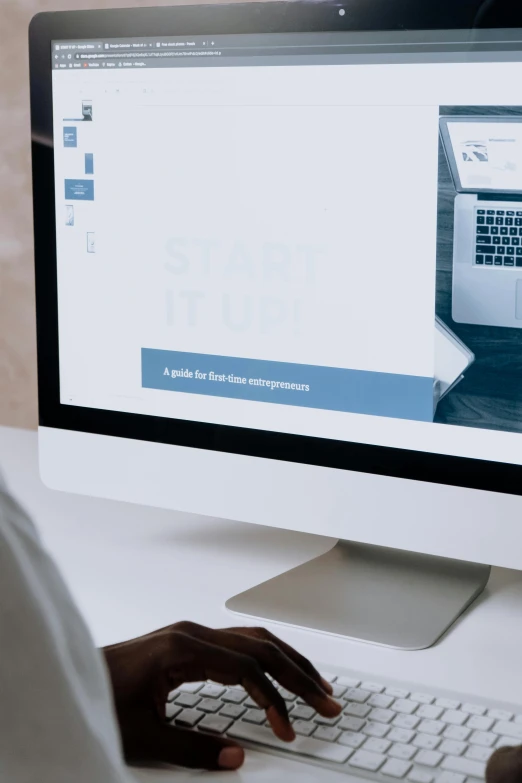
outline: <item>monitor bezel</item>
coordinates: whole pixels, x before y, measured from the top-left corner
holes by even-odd
[[[428,482],[522,495],[522,468],[517,465],[349,442],[95,409],[60,404],[58,313],[52,118],[52,86],[51,41],[135,36],[249,33],[469,29],[476,23],[482,0],[466,0],[458,5],[452,0],[441,0],[436,4],[419,3],[415,0],[352,0],[348,3],[279,2],[40,13],[33,18],[29,29],[33,195],[35,251],[39,425],[45,427],[194,448]],[[340,7],[348,9],[342,17],[339,13]]]

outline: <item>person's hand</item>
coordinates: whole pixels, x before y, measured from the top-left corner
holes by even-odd
[[[522,745],[515,747],[505,747],[498,750],[491,756],[487,765],[486,774],[486,783],[522,783]]]
[[[181,622],[142,637],[103,649],[110,675],[125,757],[130,762],[161,762],[201,769],[234,769],[242,765],[245,753],[235,742],[224,738],[176,727],[166,722],[165,707],[168,693],[185,682],[211,680],[230,686],[242,685],[255,702],[264,710],[274,732],[281,740],[292,741],[295,737],[284,700],[267,676],[268,674],[285,688],[298,695],[323,716],[332,717],[340,714],[341,706],[331,698],[332,688],[320,675],[308,660],[266,630],[257,628],[236,628],[214,630],[189,622]]]

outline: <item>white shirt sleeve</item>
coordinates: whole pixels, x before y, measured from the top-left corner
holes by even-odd
[[[12,783],[123,783],[131,783],[132,778],[122,759],[119,731],[113,708],[110,684],[102,655],[95,647],[88,631],[56,567],[44,549],[33,523],[10,495],[0,475],[0,780]]]

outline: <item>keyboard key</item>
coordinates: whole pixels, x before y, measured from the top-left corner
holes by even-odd
[[[491,728],[494,722],[494,718],[483,716],[473,716],[468,719],[466,726],[472,730],[487,731]]]
[[[438,719],[442,714],[444,712],[443,708],[435,705],[421,705],[418,709],[416,713],[417,717],[434,720]]]
[[[505,213],[505,211],[503,210],[497,210],[496,213],[498,215],[502,215],[502,217]]]
[[[377,708],[387,709],[393,703],[394,699],[392,696],[383,694],[374,694],[368,701],[368,705],[372,707]]]
[[[179,690],[177,688],[169,693],[167,697],[167,701],[170,702],[174,700],[179,694]]]
[[[365,726],[365,721],[362,719],[354,717],[344,717],[338,725],[338,729],[339,728],[346,731],[351,731],[358,732]]]
[[[515,211],[510,210],[506,212],[506,215],[509,216],[513,216],[515,215]]]
[[[351,732],[343,732],[339,738],[337,743],[356,749],[360,747],[367,739],[367,738],[364,734]]]
[[[391,744],[388,740],[376,738],[377,737],[370,737],[365,743],[362,749],[365,751],[379,753],[386,753]]]
[[[520,238],[518,237],[513,237],[511,240],[511,242],[512,246],[519,247],[520,245]]]
[[[234,719],[235,720],[240,718],[244,714],[246,710],[243,706],[236,704],[225,704],[225,706],[221,709],[220,714],[222,716]]]
[[[522,744],[522,724],[518,724],[505,720],[498,720],[493,727],[494,732],[500,735],[517,738]],[[492,714],[495,711],[488,711],[488,714],[492,717],[496,717]]]
[[[411,745],[399,743],[395,743],[388,751],[388,756],[395,758],[401,759],[407,761],[411,760],[417,751],[417,748]]]
[[[437,779],[437,783],[465,783],[466,776],[458,773],[448,772],[450,771],[444,771],[439,775]]]
[[[296,705],[290,714],[291,718],[294,719],[309,720],[313,718],[315,714],[315,710],[309,706],[303,705]],[[361,722],[364,723],[364,721]]]
[[[247,695],[245,691],[237,689],[228,689],[222,697],[223,702],[228,702],[238,704],[242,703],[246,698]]]
[[[495,256],[494,259],[494,265],[498,266],[502,266],[503,262],[503,260],[502,256]]]
[[[202,700],[198,695],[189,693],[182,693],[176,698],[175,703],[181,707],[187,708],[191,708],[196,706]]]
[[[386,687],[385,694],[394,698],[406,699],[409,695],[409,691],[399,688],[392,687],[387,689]]]
[[[371,691],[371,693],[378,694],[382,693],[384,690],[384,686],[378,683],[367,681],[363,681],[360,686],[363,690]]]
[[[497,236],[494,236],[492,240],[493,245],[500,245],[501,243],[501,237]]]
[[[397,699],[393,705],[393,710],[399,713],[408,715],[413,713],[418,707],[418,703],[413,701],[409,699]]]
[[[455,725],[462,725],[468,718],[467,714],[459,710],[451,710],[451,709],[444,712],[441,718],[442,721],[448,724]],[[469,721],[467,725],[469,726]]]
[[[478,225],[476,230],[478,235],[489,235],[489,226],[483,225],[485,226],[479,225]]]
[[[353,701],[359,703],[365,703],[371,695],[369,691],[362,690],[359,688],[350,688],[346,693],[344,697],[346,700]]]
[[[315,724],[309,721],[301,720],[297,720],[292,723],[293,728],[297,735],[308,736],[312,734],[316,728]]]
[[[387,735],[390,729],[388,725],[381,723],[373,722],[369,722],[363,729],[364,733],[369,736],[378,738],[382,738]]]
[[[504,221],[502,217],[497,217],[495,220],[496,227],[497,226],[502,226],[504,223]]]
[[[258,703],[253,699],[250,696],[246,699],[247,700],[243,702],[244,706],[251,708],[258,709],[259,707]]]
[[[375,771],[379,770],[386,760],[384,755],[369,752],[362,750],[358,750],[353,754],[349,760],[349,764],[353,767],[370,771]]]
[[[203,718],[203,714],[197,710],[193,709],[184,709],[180,714],[176,716],[175,720],[175,724],[184,727],[192,728]]]
[[[176,717],[182,710],[182,707],[176,705],[172,703],[168,703],[166,706],[165,715],[166,719],[169,721]]]
[[[494,245],[483,243],[485,244],[477,244],[476,253],[479,254],[487,254],[491,255],[495,254],[496,250]],[[489,242],[489,238],[482,238],[485,239]],[[477,238],[477,241],[481,238]],[[507,238],[509,242],[509,238]]]
[[[517,247],[516,250],[516,254],[517,256],[522,255],[522,247]],[[517,717],[519,717],[518,715]]]
[[[416,702],[423,704],[432,704],[434,701],[434,697],[430,694],[419,692],[415,692],[410,695],[410,700]]]
[[[486,255],[484,261],[485,261],[485,265],[493,265],[493,260],[494,256],[490,255]]]
[[[415,735],[415,732],[411,730],[395,728],[392,728],[387,735],[388,739],[393,742],[398,742],[404,744],[409,744]]]
[[[493,217],[486,217],[486,224],[490,225],[494,224],[495,220]]]
[[[437,748],[441,741],[438,736],[426,734],[418,733],[413,741],[413,745],[419,748],[429,750],[433,750]]]
[[[266,718],[265,712],[261,710],[249,709],[243,717],[243,721],[260,725],[264,723]]]
[[[198,695],[202,697],[214,698],[218,698],[224,694],[226,690],[224,687],[212,683],[208,683],[199,691]]]
[[[515,259],[506,257],[504,260],[504,266],[514,266],[514,260]]]
[[[414,715],[406,715],[400,714],[393,720],[392,725],[399,728],[411,729],[415,729],[421,720]]]
[[[506,248],[507,255],[511,256],[515,255],[514,249],[515,248],[511,246]]]
[[[360,685],[360,681],[354,678],[350,677],[341,676],[336,679],[337,684],[341,685],[348,688],[356,688]]]
[[[466,726],[453,726],[449,725],[443,733],[443,738],[459,741],[464,741],[468,738],[471,733],[471,729]]]
[[[502,236],[502,245],[507,246],[511,245],[510,244],[510,239],[508,236],[504,236],[503,238]]]
[[[197,706],[200,711],[208,713],[214,713],[218,712],[223,705],[223,703],[221,700],[206,698],[201,701]],[[265,713],[261,711],[264,718],[265,720]]]
[[[515,221],[515,225],[518,226],[522,226],[522,218],[516,218]]]
[[[319,715],[314,716],[314,722],[319,725],[334,726],[340,721],[341,717],[340,715],[331,718],[327,718]]]
[[[513,718],[513,714],[511,712],[499,709],[489,709],[487,713],[488,717],[492,718],[496,721],[509,721]]]
[[[344,709],[344,714],[364,718],[370,713],[371,709],[370,707],[363,704],[349,702]]]
[[[496,226],[491,226],[490,229],[490,234],[493,235],[498,235],[499,231],[499,228]]]
[[[465,754],[465,758],[469,759],[474,761],[487,762],[492,753],[492,749],[481,746],[470,746]]]
[[[508,228],[504,226],[500,228],[500,234],[503,235],[507,235],[508,233]]]
[[[404,761],[401,761],[397,759],[389,759],[381,770],[382,774],[395,778],[402,779],[408,772],[411,768],[412,765]]]
[[[505,253],[505,247],[501,246],[503,247],[497,247],[495,250],[495,252],[499,255],[504,255]]]
[[[481,762],[475,761],[460,757],[448,756],[442,762],[440,767],[444,770],[459,773],[463,775],[479,778],[483,778],[485,775],[486,764]]]
[[[195,693],[199,691],[206,683],[202,682],[188,682],[183,684],[179,686],[178,691],[185,693]]]
[[[233,723],[231,719],[217,715],[205,715],[198,725],[198,730],[216,734],[224,734]]]
[[[468,740],[470,744],[480,745],[487,747],[492,747],[495,742],[497,738],[492,732],[488,732],[474,731]]]
[[[442,753],[446,755],[456,756],[460,756],[464,753],[467,748],[467,744],[465,742],[461,742],[450,740],[444,740],[439,747],[438,750]]]
[[[522,216],[522,211],[516,211],[516,215],[518,216]]]
[[[283,688],[282,688],[278,690],[280,694],[286,702],[291,702],[295,701],[297,697],[296,696],[295,694]],[[333,697],[337,698],[339,697],[335,696]]]
[[[408,776],[408,780],[412,783],[433,783],[434,779],[433,775],[427,772],[417,769],[413,769]]]
[[[415,763],[425,766],[432,767],[436,767],[439,763],[443,757],[439,752],[432,750],[419,750],[415,758]]]
[[[476,263],[480,265],[483,265],[484,261],[484,256],[480,254],[476,256]]]
[[[326,726],[320,726],[315,730],[314,738],[330,742],[335,742],[338,738],[342,732],[338,728],[334,727]]]
[[[317,740],[313,737],[306,737],[298,736],[294,742],[288,743],[278,739],[269,727],[253,725],[239,721],[228,730],[228,736],[233,738],[262,744],[292,753],[303,755],[332,762],[343,763],[350,757],[353,752],[351,748],[343,746],[338,743],[331,743]]]
[[[516,228],[510,228],[509,232],[509,236],[513,238],[516,237],[518,236],[518,232]],[[512,238],[512,243],[513,241],[513,239]]]
[[[332,685],[332,697],[335,699],[339,699],[346,693],[347,687],[343,686],[336,683]]]
[[[477,212],[478,215],[483,215],[485,214],[485,210],[481,209],[478,209]]]
[[[372,710],[369,716],[369,720],[377,722],[386,724],[390,723],[395,716],[395,712],[391,710],[377,708]]]
[[[485,217],[481,216],[478,216],[477,219],[477,225],[481,225],[485,224]]]
[[[434,735],[439,735],[444,730],[445,726],[441,721],[427,720],[422,720],[418,727],[419,732]]]
[[[506,216],[505,221],[505,225],[508,226],[512,226],[513,224],[513,218],[507,218]]]

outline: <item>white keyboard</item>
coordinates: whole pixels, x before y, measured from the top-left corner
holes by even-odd
[[[178,725],[230,737],[244,745],[273,754],[298,757],[300,761],[378,781],[403,780],[409,783],[463,783],[484,779],[487,760],[498,747],[522,744],[522,707],[484,701],[471,697],[401,683],[380,681],[353,672],[333,673],[321,671],[323,677],[333,685],[334,696],[343,706],[342,714],[333,719],[323,718],[294,694],[278,687],[286,702],[297,739],[291,743],[281,742],[272,732],[265,715],[240,687],[227,688],[213,683],[189,683],[170,693],[166,709],[167,719]]]

